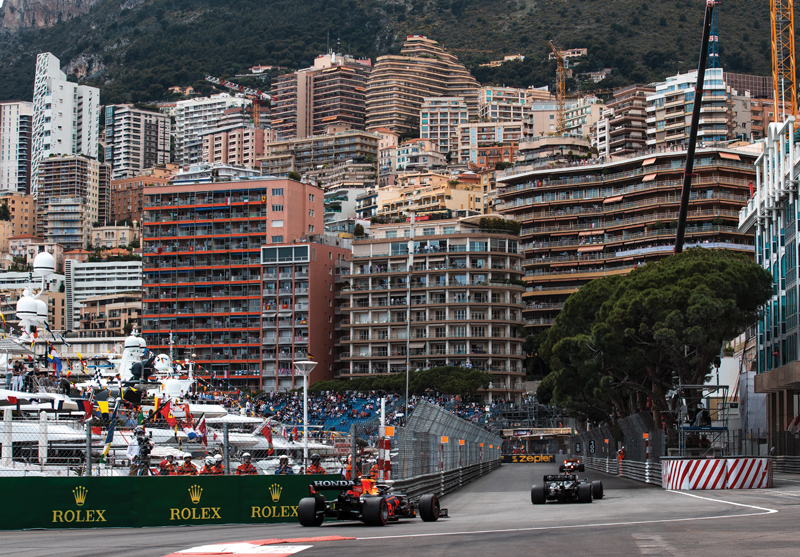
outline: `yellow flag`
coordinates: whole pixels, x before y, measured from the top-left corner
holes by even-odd
[[[107,414],[109,411],[109,402],[107,401],[98,401],[97,404],[101,414]]]

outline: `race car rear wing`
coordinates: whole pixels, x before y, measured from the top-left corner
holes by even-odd
[[[577,481],[577,476],[572,474],[560,474],[556,475],[546,475],[542,478],[544,482],[569,481]]]
[[[361,484],[350,480],[315,480],[309,486],[309,491],[313,494],[320,491],[335,490],[343,491],[353,489]]]

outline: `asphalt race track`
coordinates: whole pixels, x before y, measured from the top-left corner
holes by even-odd
[[[721,556],[745,555],[796,556],[800,553],[800,475],[776,474],[774,489],[762,490],[673,492],[649,485],[589,470],[578,475],[604,481],[605,497],[590,504],[550,502],[533,507],[530,500],[530,485],[547,473],[558,473],[556,464],[505,464],[502,468],[442,499],[442,506],[449,509],[451,518],[432,523],[417,520],[392,523],[384,527],[368,527],[359,523],[327,522],[320,528],[302,528],[298,523],[263,526],[234,526],[0,532],[0,556],[146,556],[158,557],[198,547],[182,555],[219,554],[220,544],[248,555],[349,556],[414,556],[598,555]],[[264,545],[268,539],[287,540],[283,543]],[[229,543],[255,540],[262,542],[234,545]],[[333,541],[321,541],[331,538],[350,538]]]

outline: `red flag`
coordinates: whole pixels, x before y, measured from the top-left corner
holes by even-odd
[[[184,422],[189,424],[191,426],[193,423],[193,417],[190,411],[188,403],[184,403],[183,407],[185,414]]]
[[[16,405],[17,403],[17,397],[13,396],[8,396],[7,399],[10,404]]]
[[[102,434],[102,428],[100,427],[96,427],[92,426],[91,429],[92,434],[97,435],[99,435],[98,436]]]
[[[77,400],[76,402],[78,403],[88,419],[92,415],[93,407],[92,402],[88,400]]]
[[[753,182],[751,180],[748,184],[750,192],[750,197],[752,198],[754,194]]]
[[[296,426],[295,426],[292,431],[293,437],[296,441],[298,438],[298,430]]]
[[[171,402],[169,399],[166,403],[159,408],[159,412],[163,416],[165,420],[172,429],[177,425],[177,419],[171,415]]]
[[[262,429],[262,434],[266,439],[269,445],[269,448],[267,456],[274,454],[273,443],[271,428],[270,424],[268,422]]]
[[[206,422],[204,414],[199,421],[197,426],[195,429],[202,439],[203,444],[207,447],[207,432],[208,434]]]

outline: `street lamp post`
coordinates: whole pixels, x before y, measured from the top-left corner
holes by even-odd
[[[308,467],[308,419],[307,413],[308,397],[308,377],[318,362],[312,361],[296,361],[294,364],[296,371],[303,376],[303,421],[304,443],[304,454],[303,471]]]

